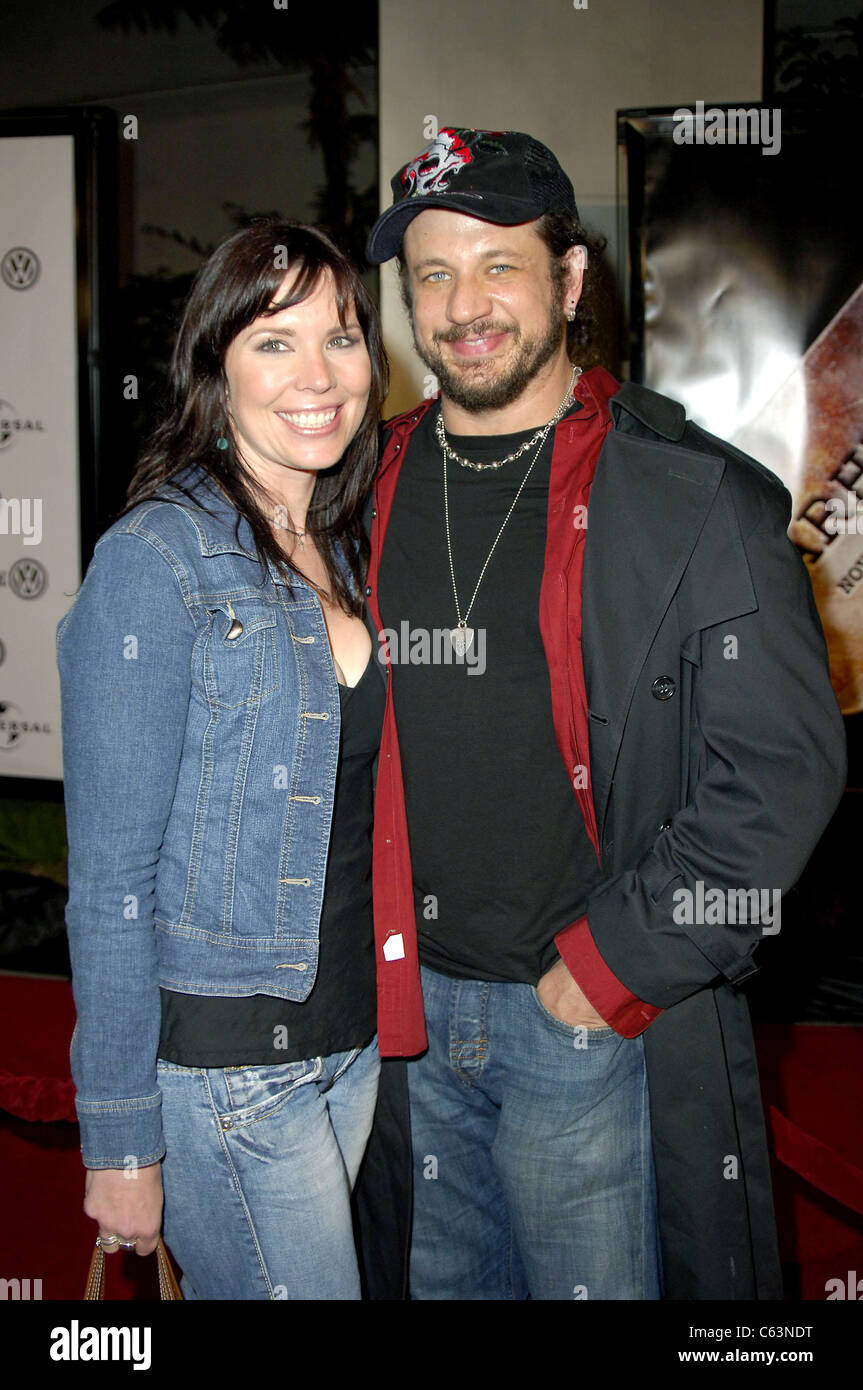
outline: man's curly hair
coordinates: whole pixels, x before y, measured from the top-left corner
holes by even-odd
[[[562,259],[571,245],[583,245],[587,252],[587,264],[584,274],[582,292],[577,307],[575,320],[567,323],[567,350],[570,360],[586,369],[601,362],[605,356],[599,341],[606,317],[603,312],[605,293],[602,272],[602,253],[607,243],[605,238],[591,235],[577,217],[563,213],[543,215],[536,224],[536,231],[547,247],[552,258],[552,277],[556,285],[560,285],[564,273]]]

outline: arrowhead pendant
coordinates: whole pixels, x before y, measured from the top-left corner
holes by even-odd
[[[449,636],[456,655],[461,658],[471,646],[474,634],[474,630],[466,626],[462,625],[449,630]]]

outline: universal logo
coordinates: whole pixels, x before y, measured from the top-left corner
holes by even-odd
[[[45,429],[42,420],[25,419],[17,417],[15,409],[8,401],[0,400],[0,450],[10,447],[18,434],[32,432],[41,432]]]
[[[28,558],[16,561],[7,572],[0,571],[0,586],[7,586],[15,596],[24,599],[36,599],[47,589],[48,578],[46,568],[39,562]]]
[[[17,747],[25,734],[51,734],[52,730],[46,721],[35,721],[22,718],[20,707],[11,701],[0,700],[0,751],[8,751]]]
[[[29,289],[38,281],[41,271],[41,264],[35,252],[25,247],[14,247],[5,253],[0,264],[0,274],[4,283],[12,289],[18,291]]]

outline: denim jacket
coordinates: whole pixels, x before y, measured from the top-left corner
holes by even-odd
[[[156,1064],[160,1024],[160,986],[190,994],[244,996],[262,993],[301,1002],[313,989],[318,961],[318,937],[339,753],[340,709],[337,680],[320,601],[310,586],[292,577],[292,597],[272,566],[263,569],[245,520],[236,533],[237,513],[224,495],[195,470],[190,479],[213,515],[183,499],[143,502],[103,534],[75,602],[58,627],[70,894],[66,913],[78,1019],[70,1051],[85,1165],[94,1168],[143,1166],[164,1154]]]

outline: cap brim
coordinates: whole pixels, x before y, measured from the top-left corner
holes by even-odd
[[[385,211],[374,224],[368,239],[366,253],[368,261],[373,264],[383,263],[398,254],[406,227],[417,216],[424,211],[441,208],[460,212],[494,224],[511,225],[534,220],[543,215],[543,211],[527,200],[501,194],[483,195],[465,192],[458,194],[427,194],[402,200]]]

